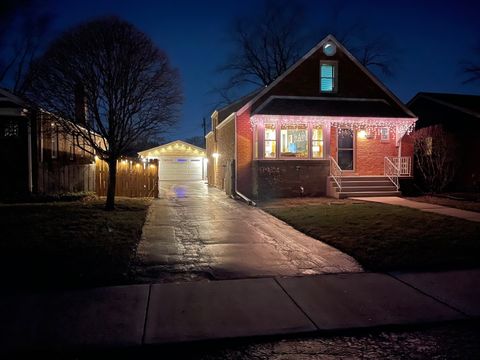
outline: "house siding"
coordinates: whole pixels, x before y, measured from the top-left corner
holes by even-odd
[[[236,165],[237,169],[236,179],[238,191],[248,197],[253,197],[253,184],[255,180],[252,178],[253,172],[252,166],[253,152],[253,133],[250,121],[250,109],[246,108],[241,114],[237,114],[235,119],[236,123],[236,142],[237,150],[236,148],[237,161]]]

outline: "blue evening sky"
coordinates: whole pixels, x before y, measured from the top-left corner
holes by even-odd
[[[179,125],[167,135],[168,140],[181,139],[202,134],[201,121],[204,116],[209,124],[210,115],[218,98],[211,90],[220,85],[225,76],[216,71],[232,49],[227,37],[229,26],[238,14],[249,14],[257,8],[258,0],[231,1],[225,0],[177,0],[173,1],[123,0],[93,0],[73,1],[49,0],[49,8],[57,16],[55,27],[58,31],[93,17],[104,15],[117,15],[131,22],[150,36],[156,44],[168,54],[172,64],[180,70],[185,100]],[[401,50],[394,77],[381,80],[405,103],[419,91],[432,91],[480,94],[480,85],[463,85],[458,63],[463,59],[468,58],[475,46],[480,46],[480,22],[478,18],[480,7],[477,1],[460,0],[454,1],[409,1],[365,0],[346,2],[343,20],[360,19],[378,33],[386,32],[392,36]],[[304,1],[308,9],[308,20],[319,27],[325,19],[327,1]]]

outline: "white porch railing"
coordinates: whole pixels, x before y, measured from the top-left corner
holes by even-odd
[[[399,186],[399,169],[389,157],[385,157],[384,160],[384,172],[385,176],[389,178],[389,179],[395,186],[398,192]]]
[[[340,193],[342,189],[342,179],[343,171],[339,166],[335,159],[331,156],[329,157],[330,161],[330,175],[338,186]]]
[[[398,176],[402,177],[403,176],[410,177],[412,173],[412,158],[410,157],[405,156],[403,157],[388,157],[398,169],[400,171],[399,172]]]

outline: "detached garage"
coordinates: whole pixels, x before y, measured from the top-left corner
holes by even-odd
[[[138,153],[141,158],[152,159],[158,159],[159,167],[159,181],[187,181],[204,180],[206,177],[206,157],[205,150],[196,146],[195,146],[179,140],[143,151]]]

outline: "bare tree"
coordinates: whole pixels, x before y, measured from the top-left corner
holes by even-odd
[[[47,42],[53,19],[53,15],[38,9],[44,9],[34,0],[25,0],[15,1],[7,0],[2,6],[0,13],[0,83],[4,86],[10,88],[12,92],[18,95],[22,95],[26,89],[28,80],[27,75],[31,64],[35,57],[37,57],[43,46]]]
[[[38,104],[62,118],[61,124],[65,131],[83,140],[94,149],[96,155],[107,162],[109,167],[109,180],[106,204],[106,209],[111,211],[114,207],[117,160],[130,145],[139,139],[164,132],[176,122],[181,98],[178,72],[171,67],[166,54],[157,48],[148,36],[129,23],[114,17],[95,19],[82,24],[64,33],[54,42],[40,59],[33,64],[32,70],[35,74],[28,92],[29,97]],[[76,146],[83,147],[80,141]]]
[[[263,4],[262,12],[254,18],[249,17],[241,17],[236,19],[231,38],[234,47],[234,51],[226,63],[220,70],[231,74],[226,88],[230,89],[245,84],[260,86],[268,85],[289,68],[302,54],[305,47],[305,36],[303,32],[303,9],[297,2],[284,0],[280,1],[266,0]]]
[[[307,19],[308,8],[304,2],[297,0],[283,1],[264,0],[261,13],[256,16],[251,15],[239,17],[234,21],[235,25],[231,34],[231,41],[234,50],[219,71],[229,73],[228,80],[224,86],[217,87],[214,91],[221,99],[221,103],[229,102],[232,98],[231,91],[245,86],[264,86],[268,85],[284,72],[302,56],[310,47],[328,34],[332,34],[353,53],[363,65],[374,71],[379,71],[381,75],[392,76],[394,72],[393,68],[397,60],[396,56],[399,52],[395,46],[392,38],[385,34],[376,35],[363,20],[349,19],[344,19],[345,3],[340,1],[327,4],[320,16],[324,16],[327,20],[319,20],[317,15],[314,21]],[[319,27],[315,24],[319,21],[323,25]]]
[[[474,50],[471,57],[473,60],[466,61],[462,61],[462,69],[464,74],[466,78],[463,82],[464,84],[476,82],[480,82],[480,43]]]
[[[422,177],[423,183],[427,190],[432,193],[437,193],[443,191],[451,182],[455,174],[455,144],[452,137],[443,129],[441,125],[436,125],[416,130],[413,135],[414,143],[414,151],[417,168]]]

